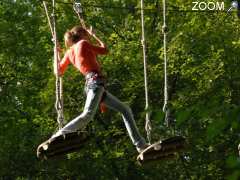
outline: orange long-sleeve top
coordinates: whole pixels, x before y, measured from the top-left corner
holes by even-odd
[[[80,40],[80,41],[73,45],[65,54],[59,65],[59,68],[60,74],[64,74],[65,71],[68,65],[71,63],[84,75],[85,75],[89,72],[96,72],[101,73],[101,68],[99,63],[97,60],[97,55],[100,54],[107,54],[108,52],[107,48],[93,45],[89,42],[86,40]]]

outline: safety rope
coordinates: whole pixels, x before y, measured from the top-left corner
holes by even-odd
[[[149,109],[148,87],[147,72],[147,66],[146,49],[145,38],[144,21],[144,11],[143,6],[144,8],[144,4],[143,0],[141,0],[141,18],[142,36],[142,40],[141,40],[143,52],[144,71],[144,77],[145,95],[145,104],[146,116],[145,129],[147,133],[147,137],[150,144],[151,142],[151,130],[152,130],[150,118]]]
[[[77,14],[80,21],[81,25],[85,30],[86,28],[86,27],[83,17],[82,13],[83,15],[83,9],[81,3],[79,1],[75,1],[73,4],[73,8],[76,14]]]
[[[166,22],[166,2],[167,1],[163,0],[163,24],[162,29],[163,37],[163,44],[164,64],[164,100],[163,111],[165,114],[165,116],[168,116],[169,112],[168,95],[168,80],[167,63],[167,32],[168,30]],[[165,118],[167,120],[166,124],[169,125],[169,121],[168,123],[169,117]]]
[[[54,37],[54,34],[52,26],[52,22],[48,13],[47,5],[45,1],[43,1],[44,8],[47,18],[49,26],[51,31],[52,37]]]
[[[48,13],[47,5],[45,1],[43,1],[43,3],[45,11],[48,21],[52,36],[52,38],[54,45],[54,64],[57,64],[57,67],[53,67],[58,69],[55,71],[57,72],[56,79],[56,97],[55,108],[57,112],[57,121],[60,129],[62,128],[64,123],[63,104],[63,96],[62,83],[62,79],[59,75],[58,73],[60,58],[58,50],[58,45],[56,29],[55,12],[55,0],[52,0],[52,11],[51,18],[53,19],[50,19],[50,17]]]
[[[164,64],[164,100],[163,111],[165,114],[165,123],[167,127],[173,126],[176,120],[174,116],[171,108],[171,104],[169,102],[168,85],[168,74],[167,67],[168,63],[167,54],[167,38],[168,28],[166,22],[166,0],[163,0],[163,21],[162,32],[164,37],[163,42]],[[173,127],[173,134],[175,134],[175,130]]]
[[[58,47],[57,34],[56,27],[55,10],[55,0],[52,1],[53,6],[52,15],[53,23],[54,41],[54,61],[56,65],[57,63],[57,68],[56,85],[56,101],[55,106],[57,113],[57,120],[59,125],[59,129],[61,129],[63,126],[64,122],[63,105],[63,98],[62,79],[59,75],[58,73],[60,60],[59,57]]]

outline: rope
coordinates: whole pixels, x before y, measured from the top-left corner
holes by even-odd
[[[80,2],[75,1],[73,4],[73,8],[76,14],[77,14],[80,21],[81,25],[85,30],[86,28],[86,26],[82,15],[83,13],[83,11],[82,6]]]
[[[144,22],[144,9],[143,11],[144,4],[143,0],[141,0],[141,19],[142,35],[142,39],[141,41],[143,49],[143,53],[144,69],[144,77],[145,95],[145,104],[146,116],[145,129],[147,133],[147,137],[150,144],[151,142],[151,131],[152,129],[150,119],[150,115],[148,111],[149,110],[149,106],[148,89],[147,72],[147,65],[146,50],[145,39]]]
[[[56,30],[55,11],[55,0],[52,0],[52,6],[53,8],[51,17],[53,18],[51,20],[49,15],[46,2],[44,0],[43,3],[44,7],[48,22],[51,32],[54,44],[54,64],[57,64],[57,69],[56,84],[56,97],[55,108],[57,112],[57,120],[60,130],[63,126],[64,121],[63,108],[63,98],[62,83],[62,79],[59,75],[58,73],[59,65],[60,60],[59,59],[58,46],[57,35]]]
[[[55,11],[55,0],[53,0],[52,3],[53,8],[52,13],[52,20],[54,36],[54,61],[56,65],[57,63],[57,68],[56,85],[56,101],[55,106],[57,113],[57,120],[59,125],[59,129],[61,129],[63,126],[64,121],[63,108],[63,98],[62,83],[62,79],[59,75],[58,72],[59,68],[59,64],[60,60],[59,61],[58,46],[57,35],[56,28]]]
[[[173,116],[169,102],[168,85],[168,79],[167,62],[168,64],[167,55],[167,36],[168,28],[166,22],[166,0],[163,0],[163,23],[162,30],[164,38],[163,41],[163,48],[164,58],[164,100],[163,111],[165,114],[165,123],[167,127],[169,127],[174,124],[175,120],[174,116]],[[175,129],[173,129],[173,134],[175,134]]]
[[[49,26],[51,31],[52,37],[54,37],[54,34],[51,21],[48,13],[47,5],[45,1],[43,1],[44,8],[47,18]]]
[[[166,2],[167,1],[163,0],[163,23],[162,30],[164,38],[163,40],[164,54],[164,99],[163,112],[165,112],[166,114],[168,103],[168,80],[167,76],[168,78],[167,69],[167,33],[166,16]]]
[[[57,120],[59,127],[60,130],[63,127],[64,123],[63,105],[63,95],[62,91],[63,93],[62,88],[62,78],[60,77],[56,77],[56,97],[55,108],[57,112]]]

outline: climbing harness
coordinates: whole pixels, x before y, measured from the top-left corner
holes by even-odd
[[[146,115],[145,119],[146,119],[145,125],[145,129],[147,133],[147,137],[150,144],[151,142],[151,130],[152,130],[150,118],[149,107],[149,103],[148,88],[147,71],[147,65],[146,50],[145,37],[144,20],[144,11],[143,6],[144,8],[144,4],[143,0],[141,0],[141,19],[142,37],[142,41],[141,39],[143,53],[144,71],[144,78],[145,96],[145,105]]]
[[[54,66],[54,68],[56,68],[57,75],[56,78],[56,99],[55,106],[57,113],[57,121],[60,129],[62,128],[64,123],[63,104],[63,94],[62,83],[62,79],[59,75],[58,72],[60,60],[58,50],[58,45],[56,29],[55,10],[55,0],[53,0],[52,3],[52,8],[51,20],[48,11],[46,2],[44,0],[43,3],[45,11],[47,17],[53,40],[54,46],[54,64],[57,64],[57,67]]]
[[[81,25],[85,30],[86,28],[86,27],[83,17],[83,9],[81,3],[79,1],[75,1],[73,4],[73,8],[76,14],[77,14],[80,21]]]

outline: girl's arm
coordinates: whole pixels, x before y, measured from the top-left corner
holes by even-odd
[[[70,64],[70,60],[68,55],[68,51],[67,51],[62,59],[61,61],[61,59],[60,52],[61,54],[62,50],[59,45],[57,49],[58,51],[58,60],[60,61],[59,64],[59,68],[58,66],[58,62],[56,61],[54,61],[54,73],[56,76],[60,76],[63,75],[68,65]]]
[[[90,36],[91,36],[96,40],[100,47],[106,50],[107,52],[107,45],[106,47],[105,43],[102,42],[96,35],[92,30],[92,28],[90,29],[86,29],[86,30]]]
[[[107,54],[108,52],[107,46],[97,37],[95,33],[93,33],[92,29],[88,30],[90,29],[86,29],[86,30],[90,36],[92,36],[97,42],[99,46],[95,46],[90,43],[85,43],[88,44],[89,44],[90,48],[98,54]]]

